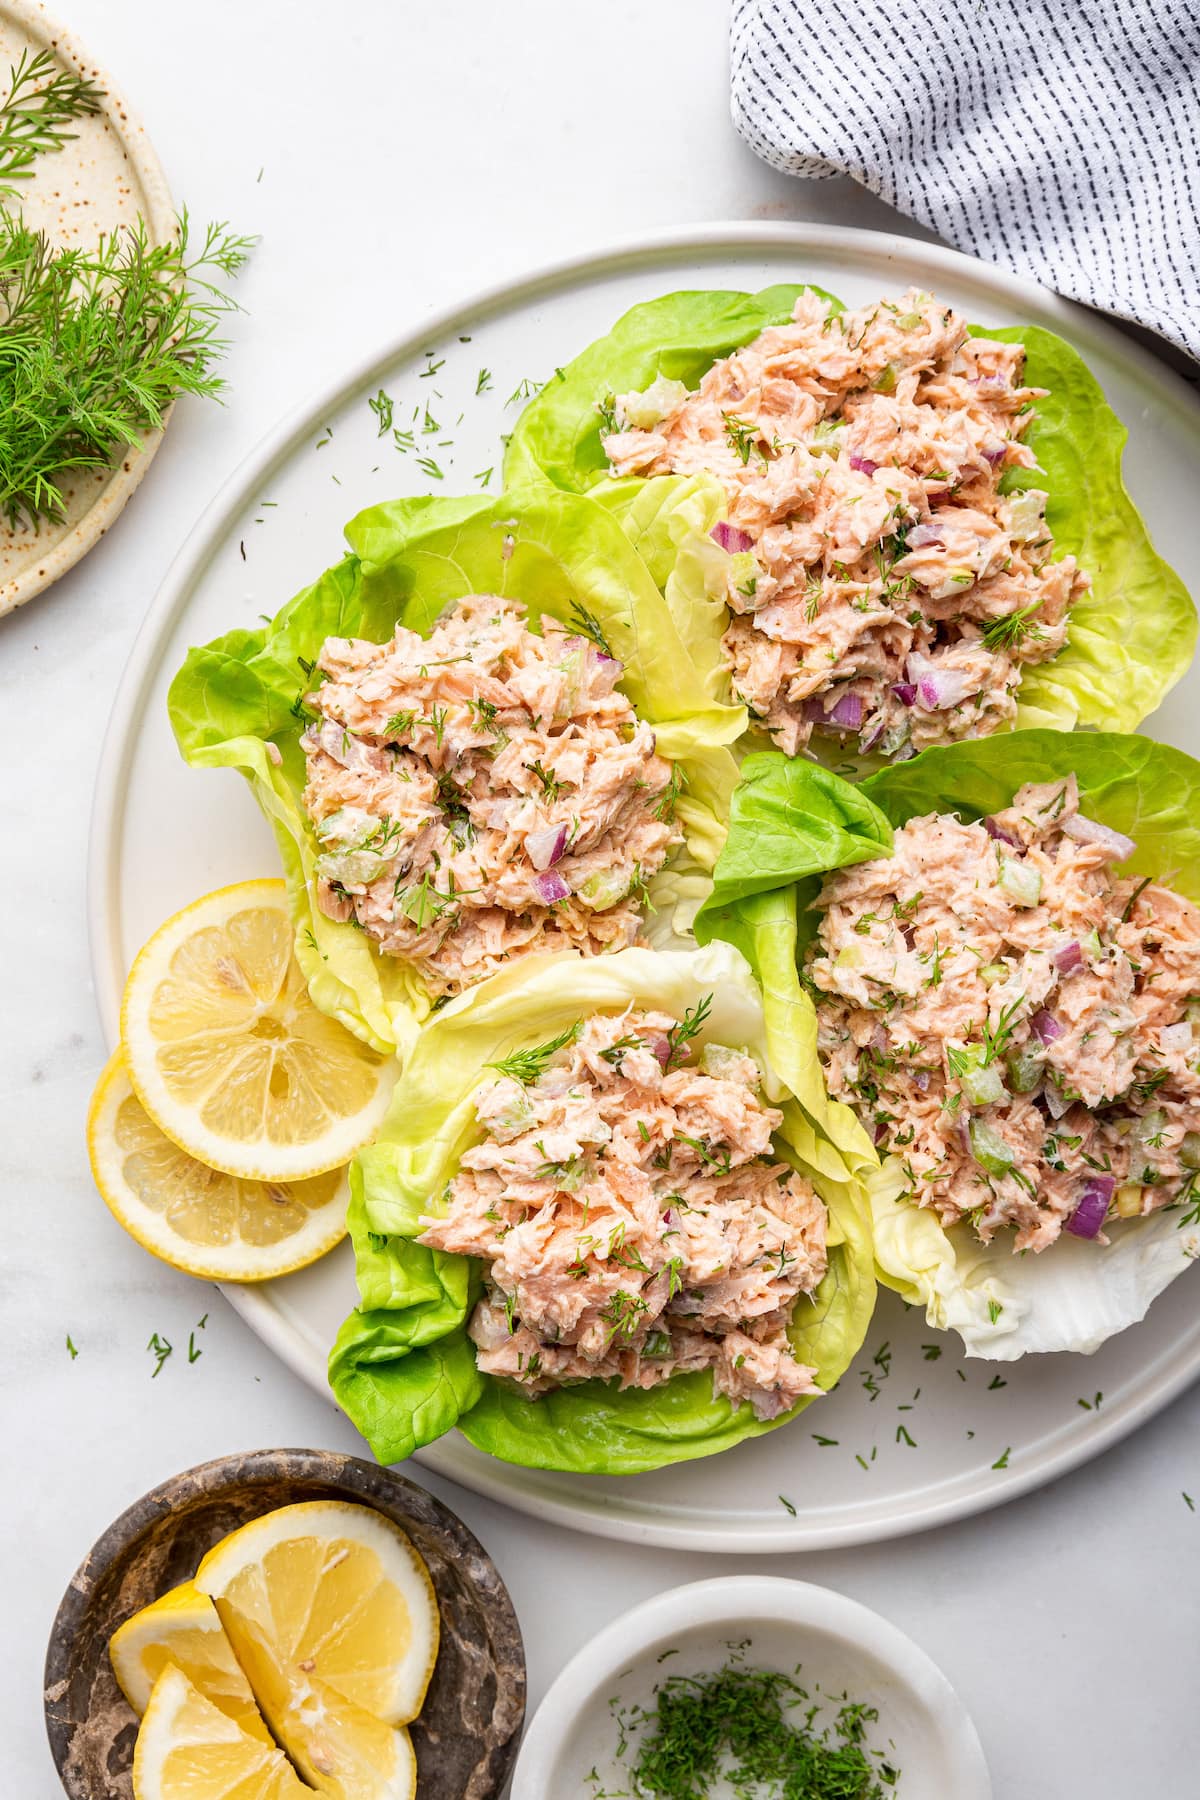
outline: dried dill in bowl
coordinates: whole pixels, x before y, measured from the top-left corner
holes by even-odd
[[[620,1733],[618,1760],[627,1760],[629,1787],[605,1790],[592,1773],[592,1800],[715,1800],[718,1794],[737,1800],[884,1800],[895,1787],[900,1771],[867,1743],[867,1731],[879,1719],[875,1709],[840,1697],[831,1725],[818,1724],[824,1704],[785,1673],[746,1667],[735,1657],[722,1670],[695,1676],[672,1675],[657,1687],[654,1709],[615,1709]]]

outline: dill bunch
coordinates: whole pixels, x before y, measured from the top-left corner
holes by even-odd
[[[98,113],[105,92],[86,77],[57,64],[53,53],[46,49],[33,56],[26,49],[10,72],[9,94],[0,103],[0,194],[13,195],[18,191],[12,183],[30,178],[36,158],[42,153],[56,151],[78,134],[65,130],[66,125],[77,118]]]
[[[58,249],[8,211],[0,209],[0,512],[10,525],[62,517],[61,479],[68,471],[109,466],[114,454],[159,427],[179,395],[216,396],[224,385],[215,368],[226,346],[219,333],[221,318],[237,306],[218,283],[242,268],[254,240],[232,234],[223,222],[209,225],[197,250],[191,248],[186,211],[180,216],[177,236],[166,244],[151,245],[143,220],[102,238],[94,247]]]

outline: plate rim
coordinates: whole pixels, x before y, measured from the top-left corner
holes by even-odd
[[[1032,281],[950,248],[894,233],[804,222],[731,220],[654,230],[533,267],[469,294],[376,345],[271,426],[212,494],[172,560],[138,630],[112,702],[97,768],[89,826],[86,892],[89,952],[96,1000],[106,1044],[117,1042],[122,967],[115,896],[119,867],[120,805],[134,744],[126,723],[143,717],[161,640],[176,624],[246,499],[317,422],[378,372],[465,322],[569,286],[578,278],[644,267],[685,254],[790,249],[800,254],[825,251],[879,261],[918,256],[932,268],[990,287],[1006,305],[1034,304],[1077,341],[1114,352],[1200,433],[1200,398],[1176,372],[1106,318]],[[836,1549],[901,1538],[984,1512],[1027,1493],[1099,1456],[1154,1416],[1200,1377],[1200,1336],[1179,1362],[1104,1416],[1077,1443],[1047,1448],[1029,1462],[939,1500],[918,1500],[885,1521],[848,1519],[824,1526],[798,1520],[756,1521],[751,1536],[722,1525],[655,1520],[656,1502],[634,1513],[614,1507],[607,1491],[563,1501],[532,1490],[544,1473],[476,1455],[456,1433],[418,1450],[413,1460],[485,1497],[547,1522],[609,1538],[678,1549],[749,1555]],[[298,1334],[258,1289],[220,1284],[225,1297],[264,1344],[310,1387],[329,1399],[325,1375]]]
[[[77,35],[48,13],[39,0],[0,0],[0,11],[37,43],[43,44],[59,62],[91,74],[104,89],[100,111],[124,153],[146,201],[145,221],[153,243],[165,243],[175,229],[176,211],[163,167],[138,113],[109,79],[106,64],[93,57]],[[143,479],[165,435],[165,425],[142,439],[135,453],[125,448],[111,475],[82,514],[46,555],[0,586],[0,620],[22,607],[64,576],[95,547],[112,526]]]

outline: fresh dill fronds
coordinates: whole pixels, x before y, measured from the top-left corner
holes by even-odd
[[[173,1352],[173,1345],[155,1331],[145,1348],[155,1357],[155,1366],[152,1372],[152,1379],[159,1375],[164,1364]]]
[[[613,657],[613,653],[608,639],[598,619],[578,599],[572,605],[569,622],[576,633],[585,637],[598,647],[605,656]]]
[[[669,1070],[682,1058],[686,1047],[697,1035],[710,1015],[713,998],[711,994],[702,998],[694,1007],[687,1009],[684,1018],[671,1027],[667,1035],[669,1050],[665,1065]]]
[[[724,428],[726,439],[739,456],[743,465],[748,465],[752,453],[758,453],[765,463],[766,457],[758,442],[759,429],[756,425],[733,414],[725,415]]]
[[[982,642],[986,649],[993,652],[1009,649],[1015,649],[1028,637],[1039,638],[1044,635],[1039,627],[1033,625],[1032,618],[1042,604],[1040,598],[1024,608],[1017,610],[992,622],[983,633]]]
[[[12,196],[19,192],[12,183],[32,177],[34,160],[41,154],[55,153],[79,134],[63,129],[71,121],[98,114],[105,91],[85,76],[58,64],[52,50],[45,49],[32,56],[27,48],[10,72],[8,93],[0,103],[0,195]]]
[[[215,368],[226,345],[218,334],[220,319],[237,306],[217,282],[240,271],[253,241],[231,233],[222,222],[208,226],[198,251],[190,248],[187,214],[180,215],[178,235],[166,244],[152,245],[143,220],[103,237],[94,247],[60,249],[0,208],[0,451],[0,513],[10,525],[62,517],[64,505],[60,482],[69,471],[108,466],[116,450],[138,447],[144,435],[160,428],[171,405],[182,393],[215,398],[224,385]]]
[[[475,391],[477,396],[488,390],[492,384],[492,378],[491,371],[486,368],[480,368],[477,377]]]
[[[444,472],[434,459],[427,457],[422,457],[417,460],[417,465],[423,473],[434,479],[440,480],[444,479]]]
[[[582,1023],[577,1021],[553,1038],[540,1045],[514,1052],[507,1057],[485,1065],[526,1085],[539,1079],[559,1051],[576,1042],[582,1029]]]

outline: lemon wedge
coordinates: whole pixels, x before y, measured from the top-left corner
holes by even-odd
[[[241,1665],[274,1728],[273,1707],[315,1685],[386,1726],[406,1725],[419,1713],[438,1654],[439,1608],[428,1570],[404,1533],[374,1509],[333,1500],[305,1502],[277,1510],[241,1526],[206,1555],[195,1577],[196,1588],[212,1598]]]
[[[221,889],[187,907],[164,924],[139,953],[127,982],[121,1014],[121,1036],[133,1086],[148,1115],[169,1138],[206,1166],[249,1180],[288,1181],[309,1178],[345,1164],[379,1128],[398,1072],[393,1061],[385,1060],[314,1006],[293,953],[293,932],[283,881],[260,879]]]
[[[159,1130],[134,1092],[121,1050],[108,1063],[93,1094],[88,1121],[88,1150],[95,1183],[117,1221],[149,1252],[191,1275],[213,1280],[249,1282],[263,1280],[299,1269],[327,1253],[345,1235],[348,1186],[344,1169],[293,1182],[247,1180],[205,1167]]]
[[[301,1782],[281,1750],[263,1736],[252,1735],[199,1691],[182,1670],[172,1664],[164,1668],[152,1690],[135,1746],[133,1777],[134,1800],[304,1800],[312,1791]]]
[[[114,1673],[127,1700],[140,1718],[146,1712],[154,1684],[168,1664],[180,1669],[199,1693],[251,1735],[270,1743],[248,1683],[236,1660],[212,1601],[189,1582],[173,1589],[126,1621],[111,1637],[109,1651]]]

